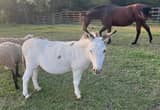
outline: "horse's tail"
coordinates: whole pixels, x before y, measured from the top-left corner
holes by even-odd
[[[142,11],[146,18],[147,17],[151,17],[151,12],[150,14],[151,8],[150,6],[145,6],[147,7],[142,8]]]

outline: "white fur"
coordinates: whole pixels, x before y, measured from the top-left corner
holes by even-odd
[[[25,41],[31,38],[33,38],[34,35],[30,34],[27,34],[24,38],[20,38],[6,37],[1,37],[0,39],[0,43],[7,42],[11,42],[21,45],[25,42],[23,41]]]
[[[43,69],[49,73],[54,74],[60,74],[72,71],[73,73],[73,78],[74,92],[78,100],[79,99],[81,98],[80,90],[79,89],[79,85],[81,78],[82,73],[89,67],[90,63],[92,63],[94,69],[98,71],[98,70],[102,70],[103,60],[104,62],[105,53],[103,52],[106,48],[104,40],[100,37],[96,37],[92,39],[89,39],[83,36],[79,41],[59,42],[61,41],[51,41],[43,39],[34,38],[30,39],[25,42],[24,43],[22,47],[23,54],[26,62],[26,69],[23,78],[23,95],[27,98],[30,96],[28,92],[28,83],[31,77],[33,82],[34,87],[37,91],[41,90],[41,88],[38,83],[37,80],[37,75],[38,75],[37,71],[37,67],[39,66]]]

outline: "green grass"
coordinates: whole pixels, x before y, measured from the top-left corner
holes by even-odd
[[[56,75],[46,74],[46,71],[40,70],[39,78],[39,82],[43,89],[42,91],[38,93],[33,90],[32,82],[31,81],[29,89],[32,94],[31,98],[26,101],[22,95],[22,81],[23,80],[19,79],[19,84],[21,85],[21,89],[17,91],[15,90],[13,81],[12,80],[10,72],[7,71],[2,68],[0,70],[0,110],[147,110],[152,108],[160,103],[160,39],[159,26],[150,26],[153,34],[153,43],[151,44],[148,43],[148,37],[147,33],[143,29],[137,45],[133,46],[131,44],[135,37],[135,29],[134,25],[129,27],[114,27],[118,32],[114,36],[112,40],[112,44],[108,46],[106,57],[103,70],[103,74],[99,75],[93,75],[90,69],[84,73],[80,84],[80,88],[83,96],[83,99],[79,101],[75,100],[73,89],[72,80],[72,74],[70,73],[62,75]],[[79,39],[82,33],[80,25],[0,25],[0,37],[23,37],[28,33],[32,33],[38,36],[44,36],[47,38],[54,40],[64,40]],[[96,27],[95,30],[99,30],[100,27]]]

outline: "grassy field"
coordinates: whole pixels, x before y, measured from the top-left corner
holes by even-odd
[[[81,82],[80,87],[83,97],[83,99],[79,101],[75,100],[73,91],[72,78],[72,74],[70,73],[62,75],[56,75],[44,74],[47,73],[40,69],[39,82],[43,89],[40,93],[34,92],[33,87],[31,82],[29,90],[32,94],[31,98],[26,101],[22,95],[22,81],[23,80],[19,79],[19,84],[21,85],[21,89],[16,91],[10,73],[2,68],[0,70],[0,110],[155,110],[160,104],[160,38],[160,27],[156,26],[150,26],[153,34],[153,43],[151,44],[148,43],[148,37],[147,33],[143,29],[137,45],[131,45],[131,43],[135,37],[135,27],[133,26],[121,28],[114,27],[118,32],[113,38],[112,43],[108,47],[105,61],[103,70],[103,74],[99,75],[93,75],[90,69],[84,73]],[[44,36],[50,39],[55,40],[78,40],[82,33],[80,25],[0,25],[0,37],[22,37],[29,33],[39,36]],[[95,30],[100,30],[97,26]]]

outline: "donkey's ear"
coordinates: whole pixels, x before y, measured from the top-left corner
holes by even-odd
[[[108,41],[112,36],[114,34],[118,31],[114,30],[113,32],[107,33],[106,34],[102,36],[104,41],[107,42],[108,42]]]
[[[98,37],[101,35],[97,32],[95,32],[95,36]]]
[[[86,32],[87,38],[91,39],[91,40],[95,38],[93,34],[89,33],[87,33]]]

